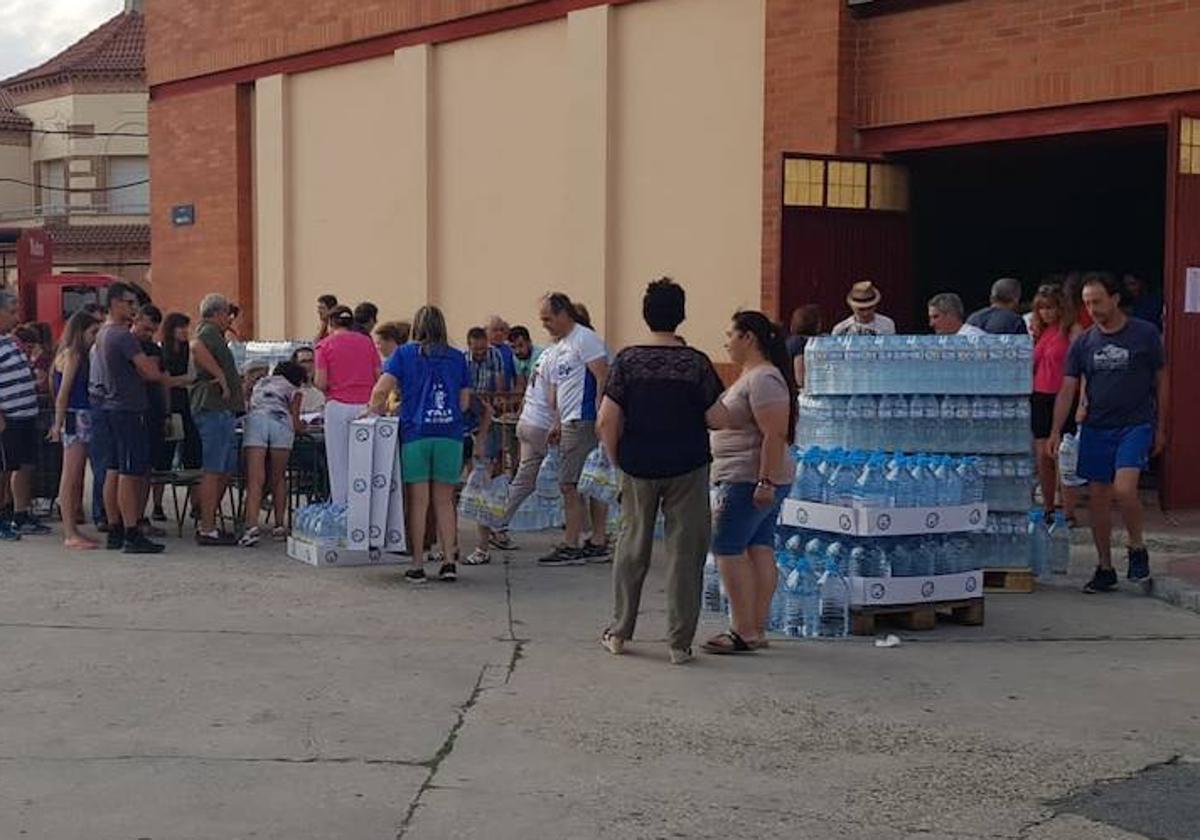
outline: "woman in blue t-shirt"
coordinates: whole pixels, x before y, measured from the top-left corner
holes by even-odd
[[[404,575],[410,583],[423,583],[427,580],[423,567],[427,513],[432,499],[439,540],[446,556],[437,577],[448,582],[457,579],[457,524],[454,494],[461,477],[463,458],[464,413],[470,401],[470,375],[464,353],[449,346],[444,316],[436,306],[423,306],[413,318],[412,341],[398,348],[389,358],[371,396],[368,413],[383,414],[389,395],[400,392],[401,461],[403,480],[407,488],[408,542],[412,552],[412,566]]]

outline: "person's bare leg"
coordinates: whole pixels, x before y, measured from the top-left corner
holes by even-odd
[[[11,481],[14,510],[17,513],[29,513],[31,505],[33,473],[35,468],[31,465],[23,465],[13,473]]]
[[[608,521],[608,506],[595,499],[588,499],[588,505],[591,522],[591,533],[590,542],[597,546],[608,546],[608,534],[607,529]]]
[[[85,547],[90,544],[95,546],[95,541],[85,536],[79,531],[78,518],[82,502],[82,488],[87,459],[86,447],[77,444],[64,449],[62,472],[60,478],[59,498],[64,534],[64,542],[70,547]]]
[[[1128,536],[1128,548],[1144,548],[1144,514],[1139,495],[1138,486],[1141,471],[1131,468],[1117,469],[1114,486],[1114,490]]]
[[[457,532],[457,514],[454,502],[455,485],[434,482],[432,486],[433,503],[436,515],[439,540],[446,562],[457,562],[458,549]]]
[[[730,628],[750,644],[759,638],[759,628],[757,620],[757,577],[747,554],[734,557],[717,557],[717,565],[729,599],[731,613]]]
[[[207,533],[216,530],[216,520],[217,508],[221,498],[222,476],[216,473],[204,472],[201,478],[198,491],[200,510],[200,529]]]
[[[427,518],[430,508],[430,484],[424,483],[407,485],[408,491],[409,543],[412,548],[411,564],[414,569],[421,569],[425,562],[425,547]]]
[[[122,517],[119,499],[119,473],[114,470],[107,470],[104,480],[103,493],[105,512],[110,528],[122,526]]]
[[[1058,485],[1057,464],[1049,452],[1047,440],[1036,440],[1036,460],[1039,484],[1041,489],[1043,501],[1043,510],[1054,512]]]
[[[584,500],[579,494],[576,485],[562,485],[561,490],[563,495],[565,519],[564,544],[575,548],[579,547],[584,517]]]
[[[269,455],[269,480],[272,493],[275,527],[285,527],[288,501],[286,475],[287,466],[290,458],[290,450],[270,450]]]
[[[1111,545],[1113,485],[1094,482],[1090,484],[1090,503],[1091,527],[1098,556],[1098,565],[1103,569],[1112,569]]]
[[[750,564],[755,580],[755,620],[756,632],[759,637],[765,636],[771,605],[778,582],[778,570],[775,562],[773,549],[766,546],[752,546],[748,549]]]
[[[126,532],[136,530],[144,508],[144,498],[142,494],[144,479],[138,476],[120,475],[118,481],[118,489],[120,516],[124,524]]]
[[[163,504],[165,488],[164,484],[159,483],[152,486],[153,506],[153,510],[156,512],[163,509]]]
[[[244,514],[244,526],[247,530],[260,525],[261,507],[266,469],[267,450],[262,447],[247,447],[245,451],[246,477],[246,496]]]

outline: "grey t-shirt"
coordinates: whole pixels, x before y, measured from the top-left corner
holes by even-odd
[[[100,328],[90,354],[89,393],[93,407],[109,411],[146,412],[148,408],[146,387],[132,360],[143,351],[140,343],[127,326],[106,323]]]
[[[967,323],[991,334],[1009,334],[1026,335],[1027,331],[1024,319],[1017,313],[1009,309],[994,306],[990,306],[974,313],[968,318]]]

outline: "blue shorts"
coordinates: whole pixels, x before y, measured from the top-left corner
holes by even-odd
[[[147,476],[151,472],[150,437],[146,414],[137,412],[125,411],[93,410],[91,414],[91,442],[90,447],[94,471],[117,472],[121,475],[140,477]]]
[[[1122,469],[1146,470],[1154,437],[1154,430],[1151,424],[1108,429],[1098,429],[1085,424],[1080,428],[1078,460],[1076,471],[1080,478],[1103,484],[1111,484],[1114,480],[1116,471]]]
[[[767,509],[756,508],[753,501],[755,483],[721,483],[717,485],[712,514],[712,551],[714,555],[724,557],[740,556],[751,546],[762,546],[773,547],[777,521],[781,505],[788,492],[788,487],[777,488],[774,503]]]
[[[237,471],[238,455],[235,418],[231,411],[206,411],[195,412],[193,418],[199,433],[202,450],[201,466],[203,472],[213,474],[232,474]]]
[[[252,412],[244,418],[243,448],[261,448],[282,451],[292,450],[295,434],[291,418],[282,418],[277,415],[266,412]]]

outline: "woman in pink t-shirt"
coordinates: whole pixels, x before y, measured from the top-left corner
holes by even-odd
[[[353,313],[348,307],[338,306],[329,315],[330,334],[317,343],[315,350],[315,386],[327,396],[324,412],[325,445],[332,503],[345,505],[348,495],[348,469],[351,422],[364,413],[374,386],[380,374],[380,356],[370,336],[353,330]]]
[[[1063,382],[1067,354],[1071,343],[1083,330],[1070,316],[1062,290],[1056,286],[1042,286],[1033,302],[1031,329],[1035,342],[1033,388],[1031,417],[1036,450],[1038,476],[1043,496],[1043,506],[1048,515],[1053,515],[1059,484],[1057,463],[1047,444],[1052,430],[1055,400]],[[1062,490],[1063,504],[1068,520],[1073,522],[1075,517],[1076,495],[1073,488],[1063,486]],[[1074,432],[1074,423],[1070,420],[1063,432]]]

